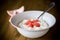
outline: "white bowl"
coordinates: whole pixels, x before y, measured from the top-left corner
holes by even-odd
[[[49,27],[44,29],[42,29],[38,31],[37,30],[35,31],[30,31],[26,29],[20,28],[17,26],[23,19],[35,19],[44,11],[25,11],[25,12],[18,14],[12,17],[10,22],[13,26],[13,27],[17,28],[17,31],[22,35],[29,38],[37,38],[42,36],[46,34],[50,28],[54,25],[56,21],[55,17],[51,14],[46,12],[43,16],[43,18],[49,25]]]

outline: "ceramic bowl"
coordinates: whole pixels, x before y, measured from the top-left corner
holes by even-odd
[[[34,11],[26,11],[22,13],[16,15],[11,18],[10,23],[11,23],[13,27],[15,27],[20,34],[26,37],[31,38],[37,38],[42,36],[46,34],[51,27],[53,27],[53,26],[56,22],[56,21],[55,17],[51,14],[47,12],[43,15],[44,16],[39,19],[43,18],[47,23],[48,23],[49,27],[44,29],[39,30],[37,31],[38,30],[33,31],[32,29],[32,31],[18,27],[18,25],[22,20],[27,19],[35,19],[40,15],[41,15],[43,11],[36,11],[32,10]]]

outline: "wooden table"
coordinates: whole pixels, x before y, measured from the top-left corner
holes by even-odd
[[[16,9],[22,6],[23,4],[25,8],[25,11],[30,10],[43,10],[49,5],[50,1],[48,0],[7,0],[9,1],[4,1],[0,7],[1,7],[0,12],[1,13],[0,16],[1,16],[0,23],[0,39],[3,40],[54,40],[55,39],[55,35],[57,31],[57,23],[51,28],[47,34],[42,37],[33,39],[29,38],[27,38],[23,36],[20,34],[19,33],[9,22],[8,19],[9,21],[9,17],[7,13],[6,12],[7,10],[11,10]],[[55,7],[53,8],[49,11],[52,15],[53,14],[56,18],[57,19],[58,19],[58,15],[55,13],[57,13]]]

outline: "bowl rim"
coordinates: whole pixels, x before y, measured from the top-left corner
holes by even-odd
[[[56,17],[53,15],[47,12],[49,14],[53,16],[55,20],[55,23],[54,24],[50,27],[44,29],[36,30],[30,30],[22,28],[19,27],[13,24],[12,21],[10,21],[11,25],[16,28],[19,29],[21,29],[27,31],[34,32],[44,30],[49,29],[54,26],[53,25],[55,25],[56,21]],[[30,11],[25,11],[22,13],[34,11],[40,12],[44,12],[43,11],[37,10],[28,10]],[[12,20],[12,19],[14,16],[10,19]],[[18,13],[17,15],[19,15]],[[15,14],[15,16],[16,16],[16,15]]]

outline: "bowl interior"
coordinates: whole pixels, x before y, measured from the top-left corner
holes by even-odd
[[[40,14],[44,11],[25,11],[25,12],[18,14],[12,17],[11,22],[11,23],[17,27],[18,23],[20,23],[22,20],[27,19],[35,19],[40,15],[42,15]],[[43,20],[45,20],[49,25],[48,29],[49,28],[51,27],[55,24],[56,20],[55,17],[51,14],[47,12],[43,15]]]

